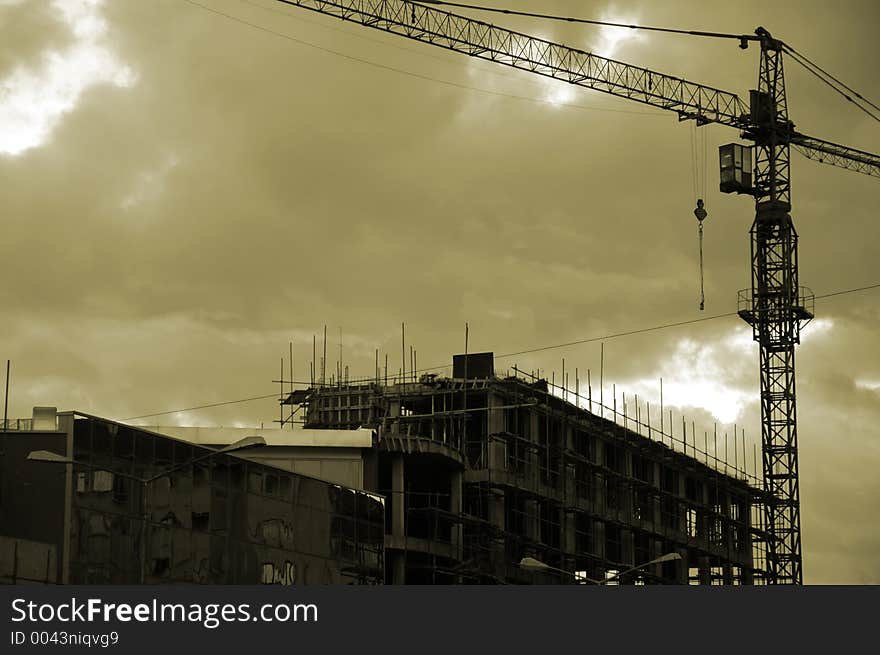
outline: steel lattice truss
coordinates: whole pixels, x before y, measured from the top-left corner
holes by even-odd
[[[675,112],[685,119],[695,119],[702,123],[717,123],[743,128],[747,127],[747,104],[735,94],[635,66],[447,12],[404,0],[279,0],[287,4],[298,6],[465,54]]]
[[[843,168],[868,175],[880,177],[880,159],[877,155],[803,135],[796,134],[791,137],[792,146],[799,152],[809,159]]]
[[[802,324],[811,318],[811,296],[799,290],[797,276],[797,235],[790,217],[784,208],[759,208],[751,231],[752,245],[752,284],[750,309],[740,311],[740,315],[752,325],[755,340],[759,343],[763,470],[764,488],[767,493],[765,527],[768,536],[767,551],[767,572],[769,581],[778,584],[802,584],[798,474],[795,373],[795,349]]]

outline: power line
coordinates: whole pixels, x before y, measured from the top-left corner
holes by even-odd
[[[862,287],[844,290],[815,296],[816,299],[821,299],[843,295],[862,291],[875,289],[880,288],[880,283],[875,284]]]
[[[876,106],[858,93],[853,91],[817,66],[791,48],[786,46],[786,50],[792,58],[810,73],[827,85],[846,100],[854,105],[870,117],[880,122],[880,118],[868,109],[856,101],[842,89],[835,85],[838,84],[869,104],[870,106]]]
[[[121,419],[127,421],[142,419],[170,414],[197,410],[241,403],[271,398],[277,398],[279,394],[275,393],[276,394],[246,398],[203,405],[180,409],[159,412]]]
[[[539,13],[484,6],[434,0],[418,0],[412,4],[426,4],[466,9],[487,12],[574,23],[623,28],[635,30],[650,31],[696,36],[718,38],[735,39],[741,42],[748,41],[757,41],[761,38],[755,35],[722,33],[705,31],[689,30],[631,24]],[[287,0],[277,0],[283,2]]]
[[[736,311],[706,317],[671,323],[607,335],[599,337],[595,337],[564,343],[530,349],[496,356],[499,359],[518,355],[527,354],[605,340],[673,328],[729,317],[737,315]],[[880,283],[816,296],[815,299],[823,299],[868,290],[880,288]]]
[[[499,359],[589,343],[662,330],[715,320],[734,316],[738,312],[729,312],[711,316],[659,325],[568,342],[497,355],[494,358]],[[127,421],[197,410],[279,397],[278,393],[261,396],[246,398],[154,413],[121,419]],[[843,290],[815,296],[816,300],[833,297],[880,288],[880,283]],[[447,364],[415,370],[412,374],[446,369],[452,365]],[[305,381],[294,381],[294,384],[312,384]]]
[[[872,107],[880,112],[880,106],[878,106],[844,83],[839,79],[822,68],[801,53],[797,51],[792,47],[786,44],[782,47],[790,54],[801,58],[808,64],[832,80],[846,90],[865,102]]]
[[[320,51],[377,68],[424,80],[462,89],[500,97],[560,107],[655,117],[665,116],[660,113],[592,106],[569,103],[562,103],[531,97],[491,90],[441,79],[369,60],[335,50],[259,25],[192,0],[181,0],[184,2],[228,19],[250,27]]]
[[[495,359],[500,359],[519,355],[528,354],[578,345],[645,333],[704,322],[732,316],[736,316],[737,312],[730,312],[722,314],[718,314],[711,316],[648,327],[639,329],[583,339],[564,343],[545,346],[514,352],[497,355]]]

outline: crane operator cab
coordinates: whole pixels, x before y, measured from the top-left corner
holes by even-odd
[[[753,190],[752,183],[752,152],[750,147],[735,143],[719,146],[720,168],[720,190],[724,193],[752,194]]]

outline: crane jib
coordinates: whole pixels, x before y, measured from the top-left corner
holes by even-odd
[[[734,93],[608,58],[407,0],[276,0],[284,4],[302,8],[461,53],[677,113],[680,120],[693,120],[699,125],[716,123],[740,129],[747,138],[752,138],[757,126],[751,116],[749,104]],[[797,134],[790,139],[797,151],[811,159],[880,178],[880,156]],[[780,43],[759,27],[758,33],[764,35],[773,44]]]
[[[418,41],[498,63],[674,112],[687,119],[692,118],[702,123],[717,123],[743,129],[748,127],[748,104],[735,94],[712,87],[611,59],[473,19],[403,0],[277,0],[285,4],[299,7],[379,30],[393,33]]]

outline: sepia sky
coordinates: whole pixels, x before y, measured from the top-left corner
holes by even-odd
[[[335,370],[341,328],[344,361],[354,375],[372,375],[376,347],[394,375],[400,366],[400,324],[417,352],[419,368],[443,365],[464,348],[465,321],[469,324],[469,350],[504,354],[735,311],[737,290],[749,285],[750,200],[718,192],[717,147],[739,137],[733,129],[712,125],[696,129],[697,161],[692,154],[693,128],[675,115],[264,0],[0,0],[0,305],[0,358],[13,360],[9,416],[29,417],[33,405],[53,405],[119,419],[270,394],[293,339],[295,379],[308,381],[312,336],[328,328],[328,370]],[[817,300],[817,319],[806,329],[797,364],[804,568],[807,583],[880,583],[880,289]],[[750,471],[753,444],[760,443],[757,346],[736,316],[605,341],[605,386],[659,404],[659,377],[664,379],[664,403],[702,431],[745,429]],[[486,5],[677,28],[748,33],[760,24],[876,103],[880,97],[877,73],[880,6],[870,1],[706,2],[475,0]],[[793,153],[793,218],[800,234],[800,281],[820,294],[880,283],[880,183],[874,178],[811,162]],[[747,96],[756,83],[758,49],[739,50],[738,43],[483,15],[485,20]],[[803,133],[880,153],[879,126],[789,59],[786,69],[791,117]],[[145,419],[149,424],[268,425],[279,417],[276,400],[267,399]],[[495,366],[547,371],[599,369],[599,341],[499,359]],[[700,313],[695,198],[704,188],[709,216],[705,223],[706,312]]]

